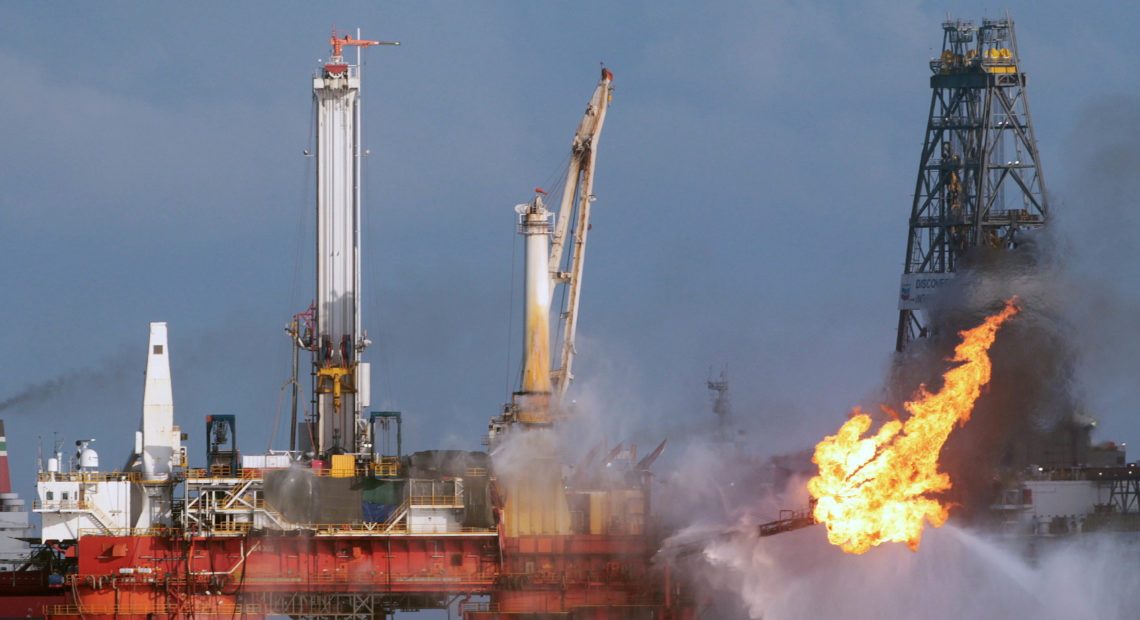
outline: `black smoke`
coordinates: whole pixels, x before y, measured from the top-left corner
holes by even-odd
[[[32,383],[0,401],[0,412],[23,413],[37,408],[55,399],[64,398],[110,386],[120,387],[129,376],[131,368],[137,366],[137,362],[125,350],[119,354],[107,357],[95,367],[68,371],[46,380]]]
[[[1048,232],[1041,230],[1022,234],[1018,247],[1011,249],[975,248],[966,255],[954,283],[941,297],[940,305],[928,313],[932,337],[915,341],[897,358],[889,385],[889,402],[896,411],[903,411],[902,403],[911,398],[917,386],[924,383],[932,392],[939,388],[961,331],[975,327],[1016,294],[1022,311],[1001,329],[989,353],[994,366],[991,379],[976,402],[969,421],[951,433],[940,455],[940,469],[948,473],[954,486],[946,495],[956,514],[967,519],[983,515],[1006,483],[1032,466],[1071,467],[1086,463],[1092,419],[1085,411],[1075,374],[1080,360],[1063,298],[1066,277],[1060,257],[1062,245]]]

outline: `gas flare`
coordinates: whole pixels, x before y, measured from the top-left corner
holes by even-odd
[[[904,422],[896,418],[883,424],[873,436],[863,437],[871,426],[871,418],[857,409],[835,435],[827,437],[816,446],[813,460],[819,467],[819,475],[809,481],[809,491],[817,501],[814,511],[814,519],[826,525],[829,541],[849,553],[862,554],[871,547],[887,542],[905,542],[913,551],[918,549],[925,519],[937,528],[947,520],[948,510],[931,495],[951,488],[950,476],[939,471],[937,462],[941,448],[956,424],[963,424],[969,419],[974,403],[990,379],[992,366],[988,353],[1000,326],[1019,311],[1016,297],[1007,302],[1002,311],[989,317],[980,326],[959,333],[962,339],[950,361],[962,363],[944,373],[943,387],[933,394],[922,385],[905,408],[910,415]]]

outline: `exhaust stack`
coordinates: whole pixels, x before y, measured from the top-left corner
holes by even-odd
[[[150,333],[142,415],[143,471],[145,480],[167,480],[172,472],[176,446],[181,442],[174,439],[174,434],[178,432],[173,422],[173,400],[167,341],[167,324],[163,322],[150,323]]]

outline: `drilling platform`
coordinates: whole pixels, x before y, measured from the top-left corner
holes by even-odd
[[[488,451],[435,450],[403,454],[400,411],[370,411],[370,367],[363,354],[369,344],[361,314],[361,49],[388,43],[333,32],[332,53],[312,78],[317,138],[316,302],[285,329],[294,345],[294,368],[304,353],[311,357],[310,409],[295,419],[302,383],[294,376],[294,417],[289,450],[244,454],[237,448],[235,415],[211,415],[193,424],[205,432],[207,448],[203,465],[194,466],[183,442],[189,437],[175,419],[168,326],[160,321],[150,325],[141,423],[125,468],[106,472],[90,440],[79,441],[74,459],[57,450],[38,475],[36,510],[42,517],[41,539],[59,552],[65,603],[46,607],[44,616],[92,619],[286,615],[299,618],[386,618],[399,611],[454,608],[467,620],[510,618],[687,618],[693,613],[679,585],[651,562],[661,540],[651,515],[650,469],[666,444],[639,458],[635,447],[597,448],[570,469],[557,456],[557,426],[574,412],[563,400],[570,381],[598,143],[612,93],[612,73],[604,68],[571,146],[570,164],[557,213],[546,210],[541,190],[516,210],[526,249],[523,370],[518,392],[489,424]],[[558,366],[552,370],[551,309],[556,287],[566,287]],[[357,50],[355,65],[343,56],[348,47]],[[509,467],[498,456],[512,453]]]

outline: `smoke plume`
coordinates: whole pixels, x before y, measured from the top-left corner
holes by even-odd
[[[1015,294],[1024,311],[1002,331],[992,347],[993,372],[991,381],[975,404],[970,422],[954,430],[944,446],[939,460],[941,470],[949,473],[954,486],[945,497],[962,517],[972,518],[982,514],[1002,485],[1002,478],[1015,475],[1030,465],[1074,466],[1085,461],[1091,420],[1084,412],[1074,375],[1078,359],[1065,312],[1066,274],[1057,258],[1058,242],[1046,231],[1022,235],[1019,247],[1010,251],[978,247],[968,253],[954,283],[940,297],[940,305],[931,312],[932,337],[915,341],[896,361],[887,389],[887,402],[897,411],[921,383],[934,390],[961,331],[973,326]]]
[[[5,412],[12,408],[17,413],[40,406],[55,398],[66,397],[110,385],[120,385],[128,375],[133,361],[125,350],[117,355],[106,358],[98,367],[70,371],[48,380],[28,385],[18,392],[0,401],[0,412]]]

